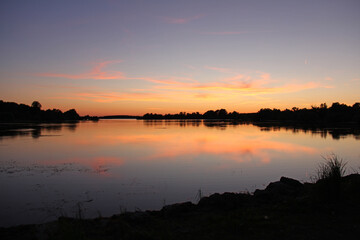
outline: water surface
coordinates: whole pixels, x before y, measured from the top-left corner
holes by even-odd
[[[306,181],[315,174],[318,164],[323,161],[322,157],[334,153],[343,158],[347,163],[349,171],[359,171],[360,164],[359,135],[348,129],[317,129],[308,130],[274,127],[262,127],[249,124],[235,124],[220,122],[194,121],[149,121],[127,120],[102,120],[98,122],[84,122],[68,124],[46,124],[31,126],[21,130],[3,131],[0,139],[0,226],[7,226],[31,223],[40,223],[53,220],[60,216],[85,217],[109,216],[125,211],[159,209],[165,205],[180,202],[188,201],[197,202],[200,192],[203,196],[218,192],[251,192],[258,188],[264,188],[269,182],[278,180],[282,175]]]

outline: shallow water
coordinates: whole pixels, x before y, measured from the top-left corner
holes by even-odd
[[[40,223],[53,220],[60,216],[85,217],[109,216],[125,211],[159,209],[165,205],[180,202],[189,201],[196,202],[200,195],[204,196],[217,192],[251,192],[258,188],[264,188],[269,182],[278,180],[282,175],[306,181],[315,175],[317,166],[324,161],[322,157],[334,153],[346,160],[348,172],[359,171],[360,163],[359,135],[350,129],[300,129],[225,123],[221,122],[192,121],[101,120],[97,122],[84,122],[68,124],[46,124],[31,126],[21,130],[1,131],[0,140],[0,226],[7,226],[32,223]]]

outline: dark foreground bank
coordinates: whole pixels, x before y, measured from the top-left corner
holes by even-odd
[[[214,194],[208,197],[203,197],[198,204],[188,202],[165,206],[161,211],[151,211],[124,213],[107,218],[99,218],[88,220],[69,218],[60,218],[56,221],[38,225],[26,225],[0,229],[0,239],[139,239],[356,239],[360,234],[360,174],[352,174],[336,180],[330,179],[323,179],[313,183],[301,183],[296,180],[284,177],[277,182],[271,183],[263,190],[256,190],[254,194],[240,193],[234,193]]]

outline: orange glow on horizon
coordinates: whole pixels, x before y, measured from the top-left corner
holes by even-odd
[[[204,71],[216,72],[222,76],[211,81],[200,81],[191,76],[163,76],[159,77],[149,76],[130,76],[119,71],[107,71],[106,67],[111,64],[122,63],[121,59],[116,61],[104,61],[96,63],[90,71],[80,74],[48,73],[38,73],[37,76],[75,80],[99,80],[120,81],[124,84],[132,83],[140,87],[123,89],[111,89],[93,86],[79,88],[70,86],[66,86],[48,98],[52,103],[67,100],[82,115],[95,115],[99,116],[110,115],[132,115],[141,116],[146,113],[155,112],[151,109],[158,109],[157,113],[162,114],[184,112],[203,112],[224,108],[230,111],[236,111],[242,113],[256,112],[276,96],[283,94],[296,93],[302,91],[333,87],[327,79],[317,82],[313,81],[301,82],[294,80],[287,82],[282,82],[272,78],[270,73],[260,71],[244,74],[228,68],[212,66],[203,66]],[[272,105],[271,108],[278,108],[282,106]],[[294,104],[298,107],[302,105]]]

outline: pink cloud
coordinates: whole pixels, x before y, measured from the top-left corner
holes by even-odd
[[[288,84],[273,86],[268,85],[274,82],[268,73],[258,73],[261,75],[255,77],[247,75],[238,74],[232,77],[223,79],[220,81],[208,83],[198,83],[200,82],[187,83],[181,82],[170,85],[159,85],[154,88],[158,89],[192,91],[209,91],[226,92],[230,91],[235,92],[240,92],[246,95],[272,94],[281,93],[285,93],[296,92],[309,89],[320,88],[331,88],[332,86],[323,85],[319,83],[315,82],[299,83]]]
[[[104,61],[95,64],[89,72],[77,75],[65,74],[56,74],[50,73],[42,74],[42,76],[53,77],[61,77],[71,79],[122,79],[146,81],[152,83],[152,87],[146,87],[138,89],[128,89],[122,92],[90,89],[77,89],[70,95],[66,94],[61,97],[64,99],[73,99],[96,102],[137,101],[161,101],[187,99],[187,101],[202,100],[213,100],[222,97],[230,96],[231,94],[252,95],[258,95],[296,92],[308,89],[321,88],[330,88],[333,86],[328,86],[315,82],[282,84],[272,79],[270,74],[258,71],[251,74],[244,74],[234,73],[231,69],[211,66],[205,66],[204,68],[222,73],[232,73],[232,76],[220,79],[215,82],[207,82],[203,83],[187,77],[168,77],[164,76],[158,77],[149,77],[145,76],[135,77],[129,77],[120,72],[108,72],[103,69],[110,64],[122,62],[120,61]]]
[[[204,15],[202,14],[200,14],[198,15],[186,18],[180,18],[166,17],[162,17],[162,18],[166,23],[173,24],[185,24],[189,22],[203,17]]]
[[[79,93],[75,93],[74,95],[69,97],[69,98],[74,99],[90,101],[95,102],[99,102],[106,103],[120,101],[163,101],[164,99],[161,95],[154,93],[125,93],[103,92],[81,92]]]
[[[125,79],[125,77],[123,73],[118,71],[113,71],[107,72],[103,70],[107,65],[122,62],[122,60],[118,60],[114,61],[106,61],[95,63],[93,68],[88,72],[83,73],[79,74],[74,74],[52,73],[39,73],[35,75],[43,77],[49,77],[62,78],[79,80],[80,79],[87,79],[104,80],[108,80]]]

